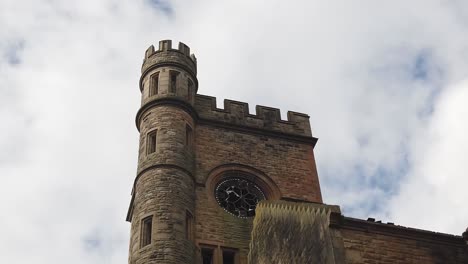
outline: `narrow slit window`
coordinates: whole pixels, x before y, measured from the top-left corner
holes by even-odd
[[[213,264],[213,249],[209,248],[202,248],[201,250],[202,260],[202,264]]]
[[[188,125],[186,125],[186,145],[188,146],[192,146],[193,144],[193,132],[192,128]]]
[[[230,250],[224,250],[223,248],[222,254],[223,260],[223,264],[235,264],[236,251]]]
[[[156,73],[151,76],[150,87],[150,91],[149,96],[157,95],[158,94],[159,86],[159,73],[160,72]]]
[[[193,83],[189,78],[188,80],[187,86],[188,88],[188,101],[191,102],[193,98]]]
[[[141,240],[141,247],[151,244],[152,228],[152,216],[151,216],[144,218],[142,221]]]
[[[157,134],[157,130],[151,131],[153,132],[148,133],[147,138],[147,154],[150,154],[155,152],[156,150],[156,144]]]
[[[170,71],[170,93],[176,93],[177,81],[178,72],[174,71]]]
[[[186,238],[191,241],[193,241],[193,215],[188,211],[186,211]]]

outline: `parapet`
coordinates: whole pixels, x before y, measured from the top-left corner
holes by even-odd
[[[200,119],[205,120],[213,121],[217,123],[249,128],[259,129],[286,134],[311,138],[312,136],[309,119],[309,116],[306,114],[288,111],[287,116],[287,120],[281,120],[280,109],[257,105],[256,108],[256,114],[250,114],[248,105],[247,103],[224,99],[224,108],[220,109],[216,107],[216,98],[214,97],[203,95],[196,95],[195,108]]]
[[[143,74],[148,70],[155,67],[167,65],[175,65],[184,68],[191,73],[196,77],[197,71],[197,62],[196,58],[194,54],[190,54],[190,48],[186,45],[184,43],[180,42],[177,49],[172,49],[172,40],[163,40],[159,42],[159,47],[157,51],[152,44],[147,50],[146,49],[144,60],[143,59],[142,72]]]

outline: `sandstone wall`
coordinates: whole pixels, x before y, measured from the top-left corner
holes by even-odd
[[[398,226],[391,224],[376,223],[352,218],[343,218],[339,227],[344,243],[346,260],[347,264],[367,263],[390,264],[463,264],[468,263],[468,245],[461,236],[457,236]]]
[[[245,263],[249,248],[252,219],[243,219],[235,217],[225,212],[217,203],[214,198],[214,189],[205,183],[212,170],[226,164],[232,164],[234,168],[238,166],[251,168],[260,172],[272,180],[279,190],[281,198],[288,198],[316,202],[322,201],[315,164],[312,144],[296,142],[278,137],[269,137],[251,132],[237,131],[209,124],[198,124],[196,128],[195,153],[196,180],[197,184],[196,219],[196,236],[199,243],[211,244],[240,249],[240,263]]]

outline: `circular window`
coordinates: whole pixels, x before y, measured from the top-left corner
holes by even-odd
[[[255,209],[259,201],[264,200],[265,196],[261,189],[254,183],[246,179],[240,178],[229,178],[218,183],[215,189],[215,196],[219,205],[228,212],[238,217],[244,218],[247,217],[253,217],[255,214]]]

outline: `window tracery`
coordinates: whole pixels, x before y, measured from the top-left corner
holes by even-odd
[[[215,189],[215,196],[218,203],[223,209],[229,213],[242,218],[253,217],[255,214],[255,209],[259,201],[265,200],[265,196],[262,190],[253,182],[243,178],[234,177],[236,178],[227,178],[218,183]]]

